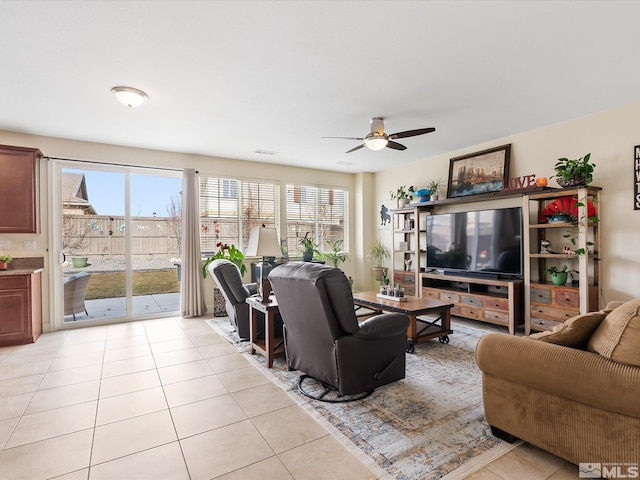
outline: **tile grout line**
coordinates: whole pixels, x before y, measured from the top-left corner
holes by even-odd
[[[192,479],[192,475],[189,467],[177,429],[171,408],[169,405],[169,403],[163,383],[156,363],[155,356],[152,350],[152,355],[154,363],[156,366],[156,373],[158,377],[162,390],[174,431],[176,437],[176,441],[179,448],[182,459],[186,470],[190,480]],[[146,326],[143,325],[145,329],[145,335],[146,333]],[[151,349],[151,344],[149,344],[149,348]]]
[[[91,443],[87,468],[87,480],[91,475],[91,461],[93,457],[93,451],[95,443],[95,439],[97,419],[98,414],[100,406],[100,394],[102,387],[103,376],[105,359],[106,355],[106,349],[108,326],[105,329],[105,341],[103,350],[102,355],[102,361],[100,365],[100,378],[99,382],[97,395],[96,408],[94,418],[94,423],[92,431]]]

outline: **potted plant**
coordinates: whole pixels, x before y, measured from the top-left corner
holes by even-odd
[[[434,200],[438,200],[440,191],[442,190],[445,184],[444,185],[444,181],[441,177],[439,178],[428,182],[427,187],[431,192],[431,199]]]
[[[557,162],[554,167],[556,174],[554,175],[559,186],[563,187],[578,186],[585,186],[591,183],[593,179],[593,172],[596,165],[589,162],[590,158],[590,152],[583,157],[576,159],[560,158]]]
[[[299,243],[302,247],[303,261],[308,262],[312,261],[315,254],[323,255],[319,250],[319,246],[310,235],[310,232],[306,232],[304,237],[299,240]]]
[[[399,208],[403,208],[409,203],[412,198],[412,194],[416,191],[413,185],[408,187],[404,186],[401,186],[397,188],[396,192],[390,191],[390,198],[393,200],[397,200]]]
[[[329,258],[333,264],[334,267],[338,267],[340,263],[345,261],[350,260],[348,254],[342,250],[343,240],[336,240],[335,242],[327,239],[327,243],[332,249],[332,251],[323,254],[325,258]]]
[[[374,274],[374,279],[377,281],[382,281],[383,275],[386,276],[388,271],[388,267],[384,267],[383,263],[391,258],[391,253],[387,246],[378,239],[372,243],[366,256],[367,260],[375,263],[376,264],[373,268]]]
[[[208,257],[203,265],[202,270],[203,277],[207,278],[207,268],[209,264],[218,259],[226,259],[237,265],[243,277],[247,270],[245,263],[244,262],[244,254],[232,244],[233,245],[223,244],[219,241],[216,246],[220,249],[212,256]]]
[[[578,272],[574,270],[568,270],[568,265],[563,265],[561,270],[554,266],[543,269],[543,272],[549,272],[551,280],[554,285],[559,285],[561,286],[566,284],[569,275],[573,280],[573,274]]]
[[[0,270],[4,270],[8,269],[8,264],[13,260],[11,256],[7,255],[0,255]]]

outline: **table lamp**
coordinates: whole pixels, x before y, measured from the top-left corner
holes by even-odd
[[[258,289],[258,295],[266,304],[269,300],[269,295],[271,291],[271,287],[267,277],[272,267],[267,261],[265,257],[273,257],[280,256],[281,252],[276,230],[275,228],[269,228],[264,226],[260,227],[255,227],[251,230],[247,252],[247,256],[256,256],[263,257],[261,262],[256,265],[256,277]]]

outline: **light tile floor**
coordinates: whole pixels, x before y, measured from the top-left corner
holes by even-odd
[[[42,335],[35,344],[0,348],[0,479],[131,479],[279,479],[375,479],[375,475],[287,395],[201,319],[169,318],[61,331]],[[558,480],[577,478],[577,467],[526,444],[516,448],[466,478],[474,480],[549,479]]]

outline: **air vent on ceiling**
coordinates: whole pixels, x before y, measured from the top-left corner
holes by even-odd
[[[254,153],[258,154],[269,155],[275,155],[279,152],[265,150],[261,149],[256,149]]]
[[[338,165],[347,166],[352,166],[356,165],[356,163],[345,161],[341,161],[337,162]]]

